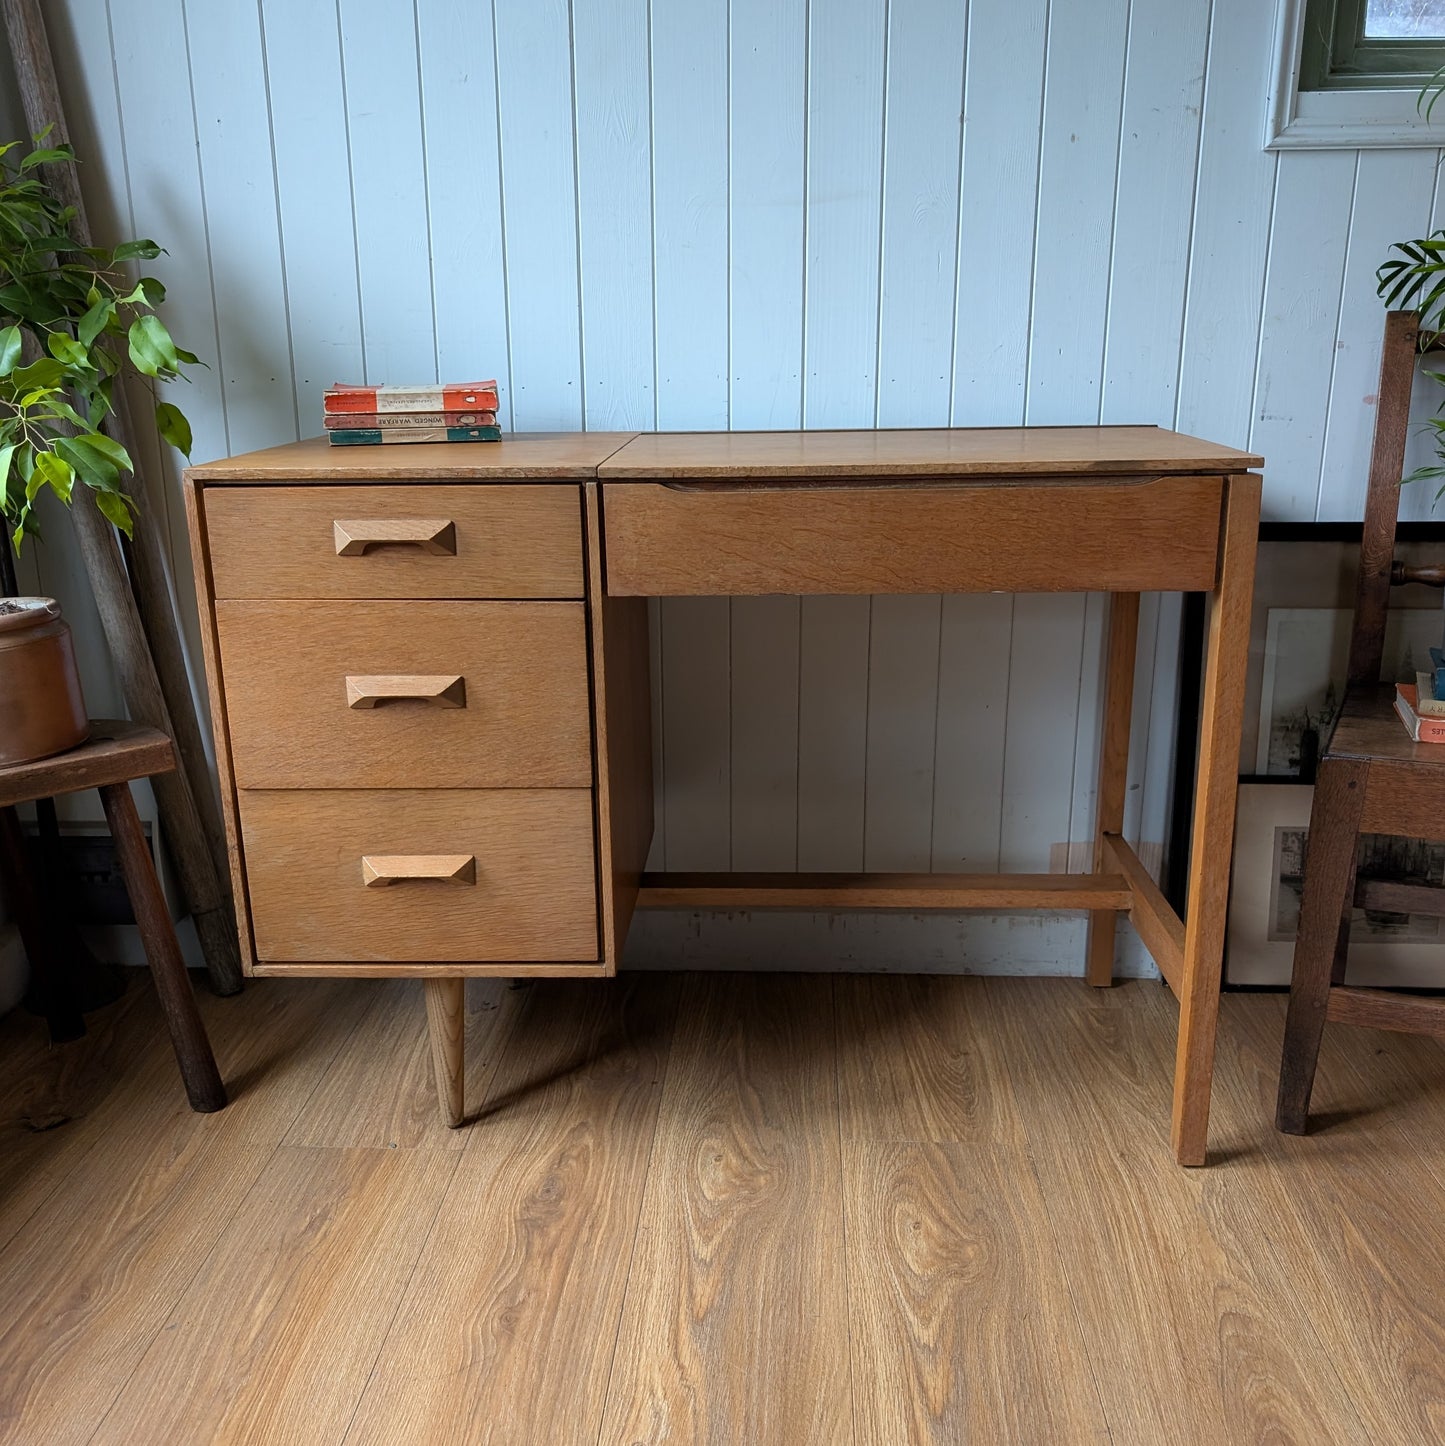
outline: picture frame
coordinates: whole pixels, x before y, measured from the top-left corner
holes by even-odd
[[[1234,986],[1287,986],[1291,978],[1304,857],[1314,786],[1287,779],[1243,780],[1239,788],[1231,891],[1226,934],[1225,982]],[[1445,920],[1423,915],[1396,915],[1356,909],[1352,920],[1348,983],[1380,987],[1445,988]],[[1362,837],[1361,871],[1367,875],[1375,859],[1382,874],[1437,884],[1445,882],[1445,845],[1367,834]]]

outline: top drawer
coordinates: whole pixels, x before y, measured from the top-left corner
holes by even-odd
[[[215,598],[577,599],[584,596],[580,496],[576,485],[432,485],[401,484],[388,486],[242,486],[208,489],[203,497]]]

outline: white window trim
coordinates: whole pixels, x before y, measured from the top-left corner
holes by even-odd
[[[1271,64],[1265,139],[1265,150],[1387,148],[1445,148],[1445,99],[1436,108],[1435,119],[1428,123],[1417,109],[1417,90],[1349,89],[1301,92],[1298,85],[1307,0],[1277,0],[1276,31]]]

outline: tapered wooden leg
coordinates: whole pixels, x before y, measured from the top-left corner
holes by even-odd
[[[1185,936],[1171,1134],[1176,1158],[1183,1165],[1202,1166],[1205,1160],[1231,859],[1261,483],[1256,475],[1240,475],[1227,478],[1218,585],[1210,597]]]
[[[151,972],[191,1107],[198,1112],[213,1112],[225,1106],[227,1098],[205,1031],[128,783],[103,786],[99,791]]]
[[[1344,760],[1326,760],[1319,769],[1311,813],[1300,919],[1294,954],[1290,997],[1282,1054],[1276,1117],[1277,1129],[1287,1133],[1304,1135],[1333,974],[1343,973],[1344,935],[1353,900],[1359,826],[1368,776],[1368,765]]]
[[[1122,834],[1123,829],[1136,653],[1139,594],[1118,593],[1110,596],[1096,826],[1092,871],[1097,874],[1107,871],[1103,838],[1104,833]],[[1097,910],[1089,915],[1086,963],[1087,983],[1100,988],[1112,984],[1118,912]]]
[[[450,1127],[455,1128],[463,1123],[464,1113],[465,979],[444,977],[424,979],[428,1026],[439,1101],[443,1118]]]

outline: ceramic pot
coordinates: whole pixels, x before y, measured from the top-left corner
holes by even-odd
[[[88,735],[88,724],[69,626],[62,620],[60,607],[53,599],[38,597],[0,598],[0,767],[44,758],[79,745]]]

